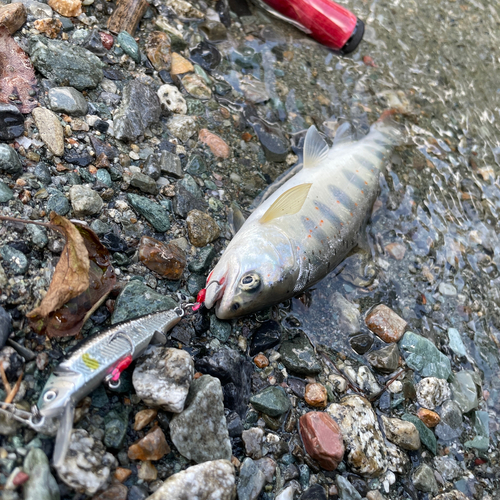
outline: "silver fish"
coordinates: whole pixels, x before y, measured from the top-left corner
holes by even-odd
[[[379,190],[379,176],[385,167],[386,159],[392,148],[402,137],[398,128],[382,120],[373,124],[368,135],[355,143],[346,139],[330,148],[313,125],[308,129],[304,145],[304,167],[263,202],[250,216],[230,243],[207,280],[205,307],[210,308],[216,305],[216,315],[223,320],[251,313],[290,298],[318,282],[338,265],[356,245]]]

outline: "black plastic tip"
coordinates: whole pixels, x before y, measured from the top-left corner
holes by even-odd
[[[342,48],[341,51],[344,54],[348,54],[354,51],[358,46],[362,39],[364,34],[365,28],[364,22],[358,18],[356,25],[352,33],[350,38]]]

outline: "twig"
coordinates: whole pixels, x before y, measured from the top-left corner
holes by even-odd
[[[0,373],[3,384],[7,393],[9,394],[12,390],[12,389],[9,382],[8,383],[7,377],[5,371],[3,367],[3,362],[0,361]]]
[[[21,382],[23,378],[24,372],[22,371],[16,383],[13,388],[7,396],[5,400],[5,403],[12,403],[20,387]]]

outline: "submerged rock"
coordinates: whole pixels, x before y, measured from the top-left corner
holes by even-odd
[[[383,304],[380,304],[370,311],[365,320],[367,327],[385,342],[390,343],[399,341],[403,335],[407,324],[403,319],[388,307]]]
[[[321,371],[321,366],[316,358],[314,351],[308,339],[304,336],[298,336],[293,339],[283,342],[279,352],[281,353],[283,363],[290,372],[305,375],[315,375]]]
[[[139,247],[139,259],[147,267],[168,279],[177,280],[182,276],[186,263],[185,253],[175,244],[166,244],[160,241],[154,239],[147,236],[142,236]]]
[[[416,386],[417,400],[420,405],[428,409],[434,409],[445,401],[451,397],[451,391],[449,385],[445,380],[434,377],[428,377],[421,380]]]
[[[272,417],[276,417],[281,415],[289,410],[291,406],[290,400],[283,388],[274,386],[269,386],[253,396],[250,399],[251,404],[258,410]]]
[[[382,420],[387,438],[395,444],[406,450],[418,450],[421,445],[419,433],[416,427],[413,423],[395,418],[389,418],[382,415]]]

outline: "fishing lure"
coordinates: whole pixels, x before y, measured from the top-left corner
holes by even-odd
[[[136,319],[121,323],[88,339],[54,370],[47,381],[38,401],[30,412],[18,409],[14,404],[0,404],[1,411],[41,432],[49,432],[57,427],[57,432],[53,459],[53,463],[56,468],[63,463],[70,441],[74,414],[76,404],[95,389],[100,383],[105,382],[112,388],[117,388],[120,383],[120,375],[132,362],[144,352],[157,332],[163,334],[170,330],[182,319],[189,304],[169,310],[150,314]]]

